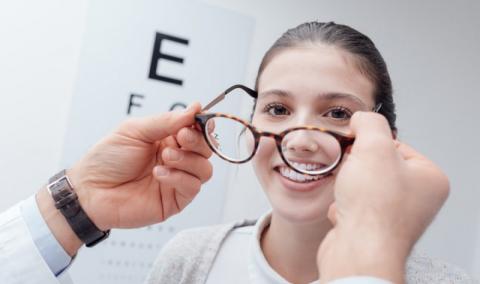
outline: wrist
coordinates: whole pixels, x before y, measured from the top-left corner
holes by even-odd
[[[40,212],[48,227],[54,236],[63,248],[70,256],[74,256],[83,243],[77,236],[70,226],[65,218],[60,211],[56,208],[53,199],[48,191],[45,186],[37,193],[36,197],[36,201]]]
[[[108,204],[109,200],[105,201],[102,197],[108,197],[108,194],[102,194],[102,191],[95,189],[95,185],[88,179],[90,175],[80,171],[73,167],[67,170],[67,175],[77,195],[80,205],[85,213],[97,228],[102,231],[106,231],[110,230],[115,226],[111,223],[102,205]]]
[[[92,199],[96,200],[92,196],[92,190],[87,190],[85,184],[89,183],[83,179],[84,175],[78,172],[75,168],[67,169],[66,175],[68,176],[74,190],[77,196],[79,204],[83,210],[96,227],[102,231],[106,231],[111,229],[111,227],[100,220],[97,213],[96,208],[97,208],[92,200]]]
[[[48,191],[52,198],[55,206],[65,218],[70,227],[81,241],[86,244],[87,247],[91,247],[106,239],[109,236],[110,230],[103,231],[97,227],[90,217],[89,217],[80,203],[77,191],[74,189],[69,177],[68,176],[66,170],[62,170],[49,179],[49,183],[47,187]]]
[[[353,230],[335,231],[335,238],[332,242],[328,252],[319,261],[319,270],[321,277],[323,283],[350,276],[370,276],[388,280],[394,283],[404,283],[405,265],[411,248],[404,242],[391,238],[386,234],[379,232],[373,235],[372,231],[367,231],[363,228]]]

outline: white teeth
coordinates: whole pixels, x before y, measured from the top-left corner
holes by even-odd
[[[284,166],[280,166],[279,169],[281,175],[291,180],[299,182],[308,182],[313,180],[317,180],[321,177],[317,176],[312,176],[306,175],[296,172],[292,169],[288,167]],[[295,164],[295,166],[299,166],[299,168],[306,169],[308,170],[310,165],[302,164]],[[313,167],[309,169],[314,169],[314,167]]]
[[[300,163],[292,162],[295,167],[298,168],[305,170],[313,170],[321,167],[320,165],[312,164],[309,163],[309,164]]]

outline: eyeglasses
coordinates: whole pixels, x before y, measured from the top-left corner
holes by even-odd
[[[239,164],[251,160],[256,153],[262,137],[269,137],[275,140],[277,148],[284,163],[295,172],[285,173],[289,175],[298,173],[311,176],[320,176],[330,174],[339,164],[348,146],[353,144],[355,138],[343,134],[339,132],[318,127],[308,126],[301,126],[287,129],[277,134],[272,132],[262,131],[244,120],[228,114],[218,113],[198,113],[195,118],[200,127],[209,147],[221,158],[229,162]],[[211,102],[204,107],[202,111],[208,110],[222,100],[235,89],[240,89],[255,99],[258,97],[257,92],[242,85],[234,85],[223,92]],[[310,180],[304,176],[298,175],[297,180]],[[280,167],[282,171],[290,171],[285,167]],[[373,111],[378,111],[381,106],[377,106]]]

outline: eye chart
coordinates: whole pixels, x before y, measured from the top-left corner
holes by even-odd
[[[150,115],[184,107],[194,101],[199,101],[204,105],[227,87],[236,83],[243,83],[251,36],[254,25],[252,18],[194,1],[133,0],[129,1],[102,0],[90,1],[74,95],[72,100],[61,165],[64,169],[72,165],[97,141],[116,127],[126,117]],[[214,177],[202,187],[201,193],[181,214],[173,217],[163,223],[140,229],[124,230],[112,230],[110,238],[91,249],[82,249],[69,272],[75,283],[142,283],[151,267],[157,254],[164,244],[181,229],[218,223],[221,219],[230,165],[214,157],[212,161],[214,169]],[[232,96],[232,100],[241,100]]]

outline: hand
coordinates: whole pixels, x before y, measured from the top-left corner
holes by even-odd
[[[447,178],[437,166],[408,146],[393,140],[388,124],[383,116],[373,113],[355,113],[350,124],[356,137],[350,152],[346,155],[337,175],[334,188],[335,202],[329,209],[329,218],[334,226],[321,244],[317,257],[322,282],[326,282],[342,277],[357,275],[375,276],[396,282],[403,282],[405,262],[413,246],[433,219],[447,198],[449,191],[449,183]]]
[[[200,111],[200,106],[196,103],[185,112],[171,112],[151,117],[129,119],[115,131],[93,147],[82,160],[75,165],[68,173],[76,190],[83,208],[100,229],[139,227],[162,221],[179,212],[196,196],[202,184],[210,178],[212,171],[211,165],[207,159],[211,156],[211,152],[199,132],[190,127],[194,124],[194,114]]]
[[[199,191],[202,183],[206,182],[212,175],[212,167],[208,159],[212,154],[200,132],[194,128],[194,115],[200,111],[200,104],[194,104],[183,112],[170,112],[146,118],[132,118],[121,124],[119,128],[96,144],[86,155],[67,172],[80,201],[81,206],[99,229],[106,230],[113,228],[133,228],[160,222],[179,212],[189,204]],[[44,204],[51,201],[51,196],[39,193],[37,200],[43,215],[53,232],[58,225],[51,215],[48,219]],[[72,254],[76,253],[75,247],[67,250]],[[62,230],[67,230],[63,225]]]

